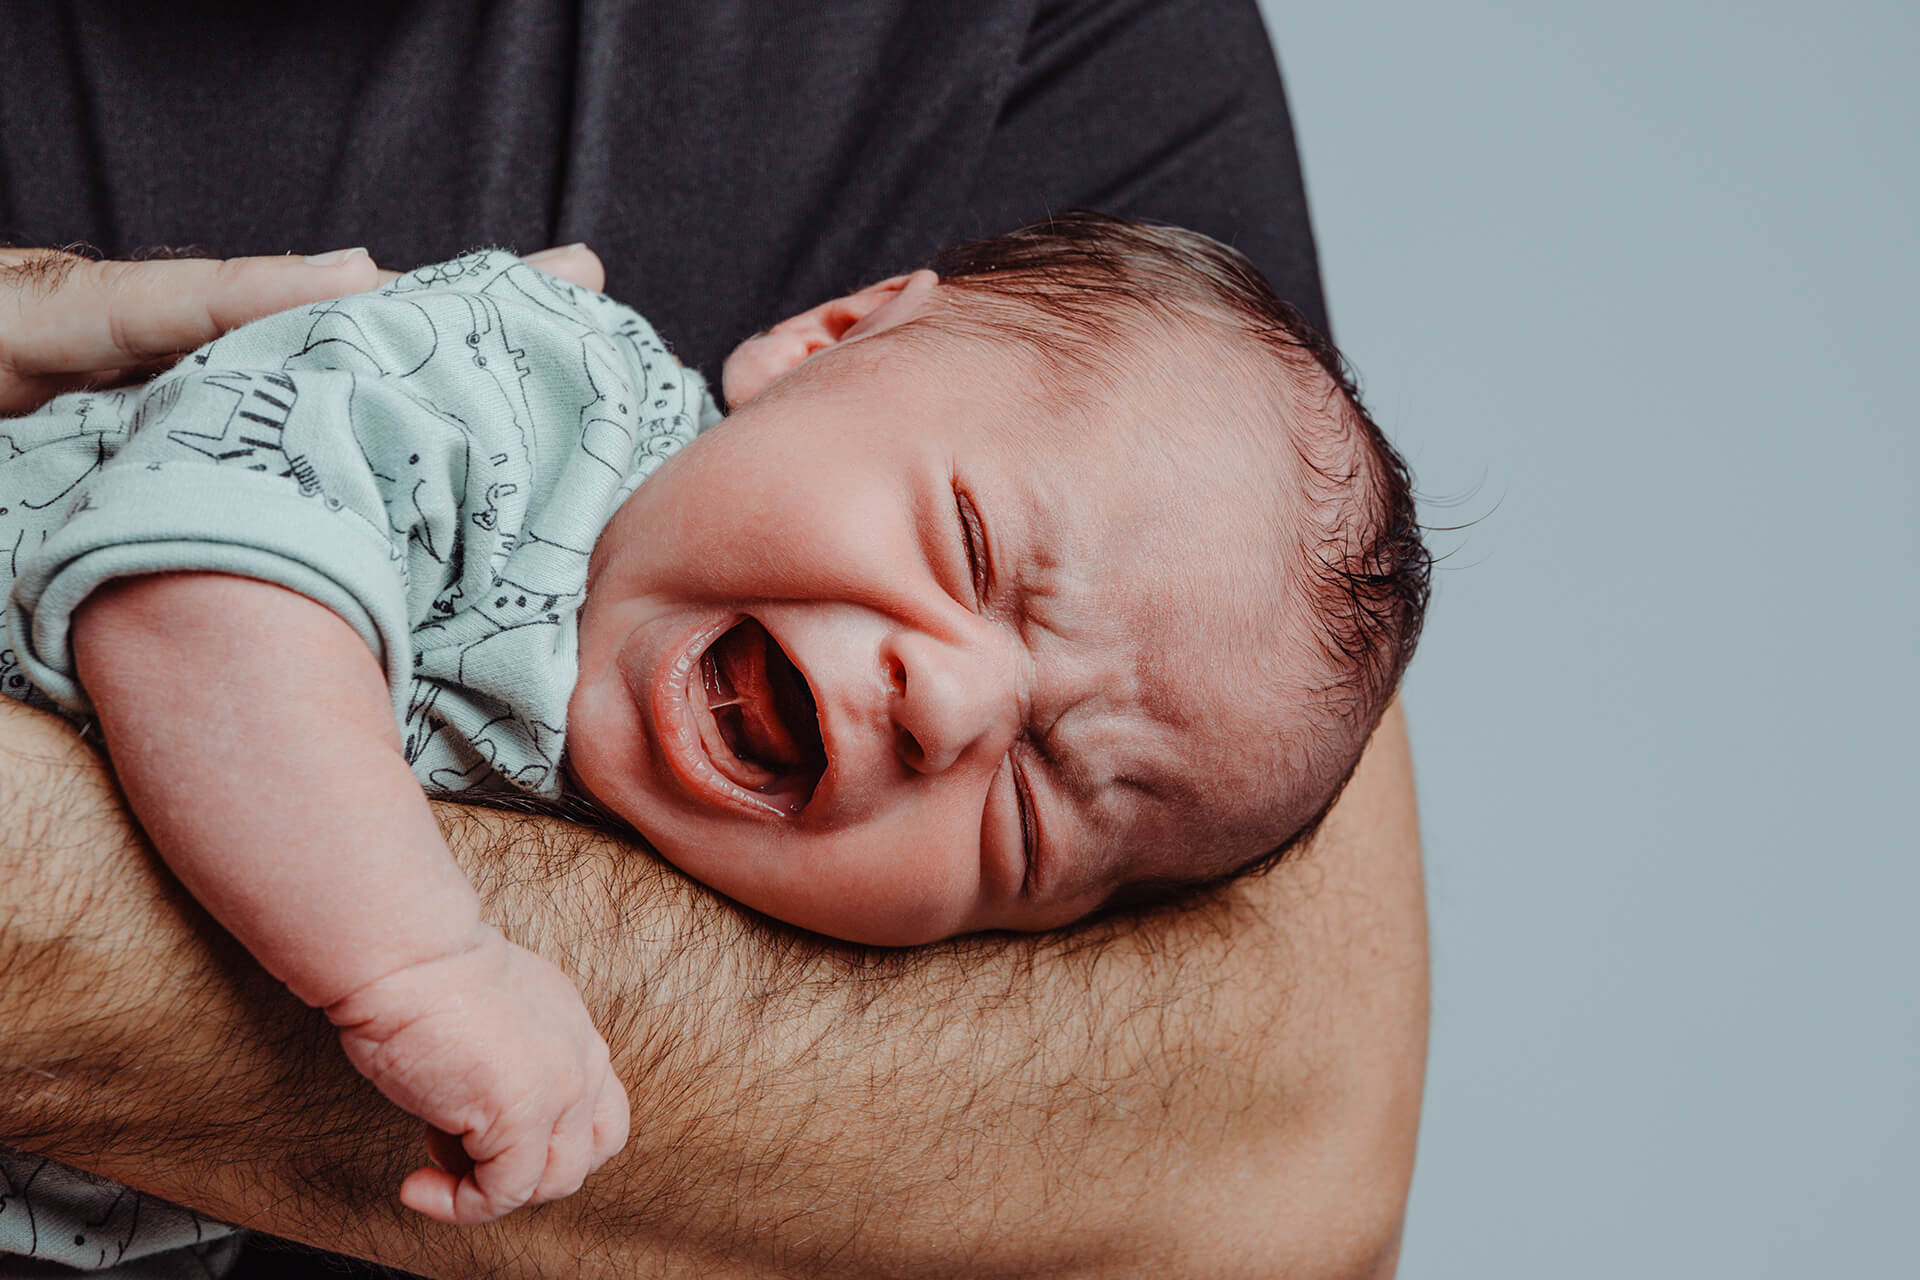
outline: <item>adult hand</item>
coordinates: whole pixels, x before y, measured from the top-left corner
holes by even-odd
[[[377,267],[364,250],[344,250],[320,255],[222,259],[164,259],[138,262],[100,261],[57,250],[0,249],[0,416],[27,413],[60,393],[80,388],[110,386],[153,375],[184,353],[239,325],[276,310],[368,289],[377,282]]]
[[[62,250],[0,248],[0,417],[25,413],[69,390],[115,386],[149,377],[171,365],[180,355],[258,317],[292,307],[370,289],[397,273],[381,271],[362,248],[315,255],[211,259],[163,259],[135,262],[93,260]],[[582,244],[529,254],[529,263],[580,286],[598,290],[605,284],[601,261]]]
[[[523,261],[551,275],[595,292],[603,292],[605,283],[604,266],[596,254],[582,242],[569,245],[549,248],[523,256]],[[383,269],[378,272],[378,280],[383,284],[398,277],[401,272]]]

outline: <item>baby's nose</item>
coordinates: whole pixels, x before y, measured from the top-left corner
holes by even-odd
[[[920,633],[904,632],[891,637],[881,653],[891,682],[889,709],[898,757],[912,769],[923,774],[940,774],[970,756],[996,760],[1009,748],[1020,721],[1011,647],[989,642],[951,644]]]

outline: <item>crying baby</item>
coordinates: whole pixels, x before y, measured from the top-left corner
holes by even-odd
[[[493,930],[442,843],[424,792],[574,793],[630,826],[678,868],[753,910],[856,943],[909,945],[981,930],[1049,930],[1111,908],[1189,892],[1273,863],[1312,831],[1353,769],[1413,650],[1430,573],[1404,465],[1363,410],[1338,357],[1238,254],[1196,233],[1077,213],[943,253],[922,269],[829,301],[744,342],[723,369],[727,415],[633,311],[490,250],[406,274],[379,291],[275,315],[225,335],[143,388],[68,396],[6,426],[0,543],[15,548],[0,688],[99,724],[130,804],[179,878],[270,971],[331,1019],[352,1062],[398,1105],[461,1142],[465,1159],[411,1173],[400,1197],[423,1214],[468,1224],[570,1193],[626,1140],[627,1100],[583,1004],[563,973]]]

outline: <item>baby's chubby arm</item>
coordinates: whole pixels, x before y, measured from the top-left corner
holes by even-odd
[[[430,1143],[444,1168],[418,1168],[401,1186],[403,1203],[442,1222],[473,1223],[569,1194],[626,1141],[629,1105],[600,1037],[567,976],[481,920],[479,899],[448,853],[432,812],[402,755],[383,668],[356,632],[332,612],[299,594],[256,580],[211,573],[173,573],[115,580],[92,594],[74,616],[74,656],[129,803],[173,871],[224,926],[303,1001],[327,1011],[352,1062],[393,1102],[459,1141]]]

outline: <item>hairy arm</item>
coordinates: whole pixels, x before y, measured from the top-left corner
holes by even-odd
[[[416,1130],[346,1067],[320,1018],[287,997],[167,877],[127,818],[105,767],[57,721],[0,703],[0,949],[4,1074],[0,1137],[249,1225],[436,1275],[834,1275],[1061,1274],[1373,1275],[1390,1273],[1410,1170],[1424,1054],[1426,955],[1411,780],[1400,713],[1392,711],[1355,780],[1306,858],[1193,911],[1035,939],[972,939],[911,953],[862,952],[763,924],[620,843],[560,823],[447,807],[439,818],[497,922],[575,975],[633,1093],[633,1141],[579,1196],[480,1229],[451,1229],[404,1216],[389,1193],[415,1151]]]

